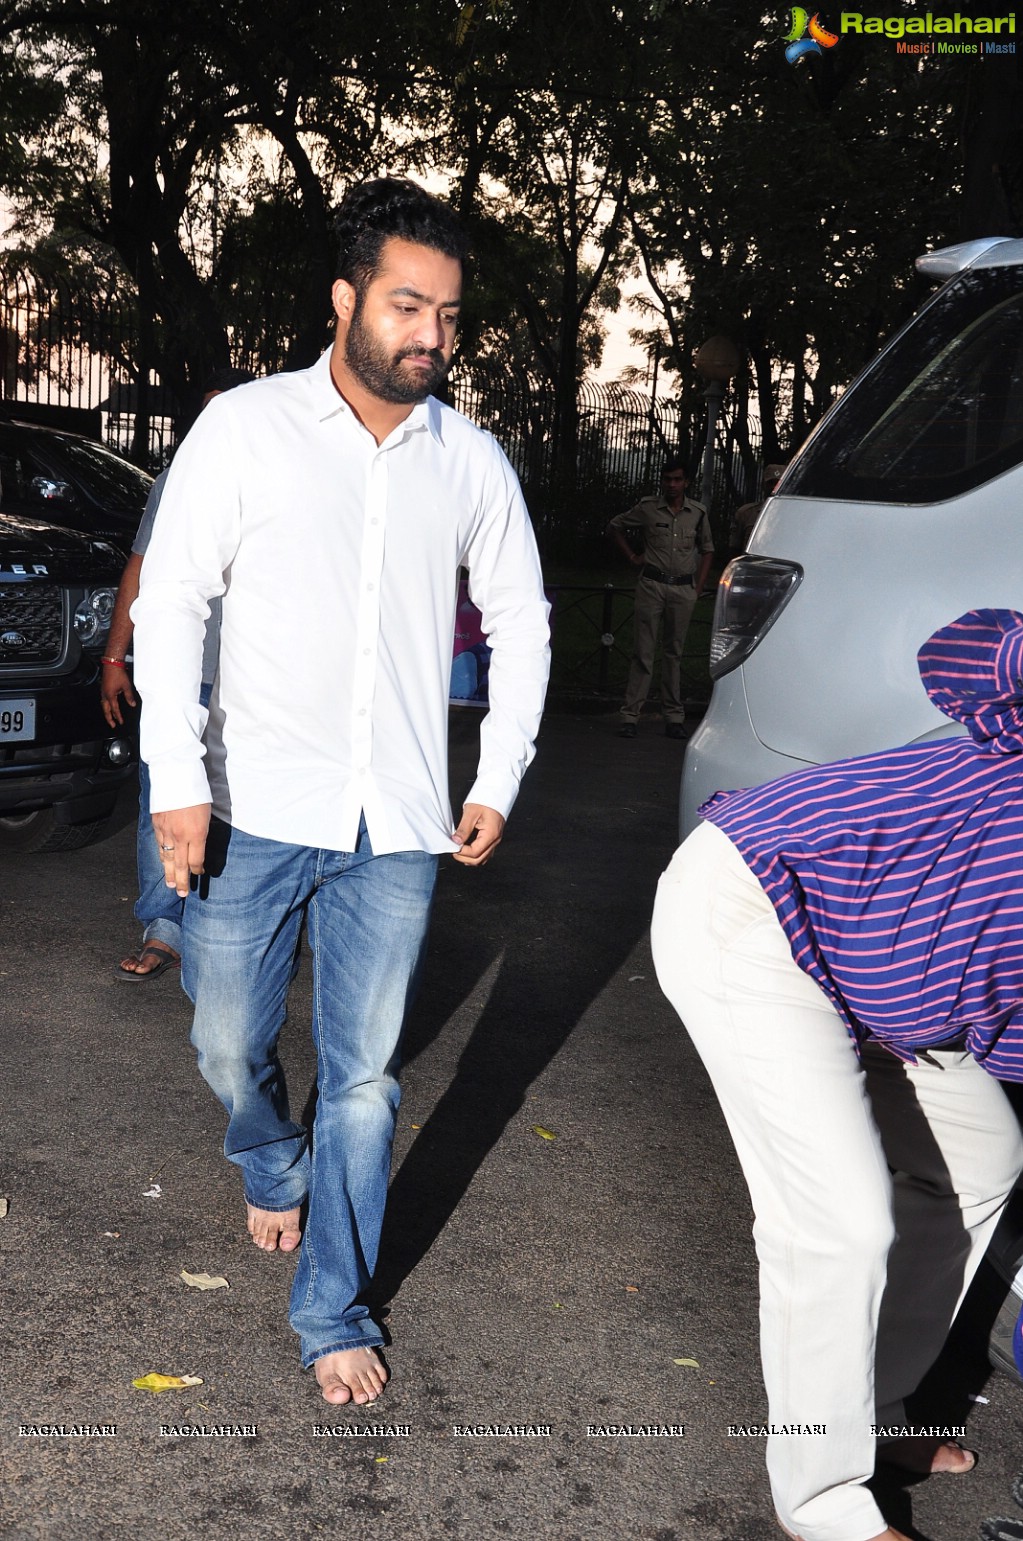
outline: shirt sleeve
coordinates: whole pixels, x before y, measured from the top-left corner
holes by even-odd
[[[702,520],[700,528],[701,538],[700,549],[703,554],[715,551],[714,541],[706,508],[703,504],[694,502],[692,506],[698,510]]]
[[[132,553],[142,556],[146,554],[151,539],[156,517],[169,471],[164,469],[155,479],[150,490],[142,517],[132,547]]]
[[[199,703],[204,635],[212,598],[225,592],[224,574],[236,553],[240,527],[239,487],[233,466],[240,463],[229,404],[221,398],[210,403],[182,443],[170,468],[157,521],[142,566],[139,595],[130,611],[134,622],[134,678],[142,698],[141,755],[151,769],[151,811],[163,812],[211,801],[202,740],[208,713]]]
[[[614,516],[608,522],[609,528],[616,529],[642,527],[645,522],[642,503]]]
[[[469,597],[482,613],[482,629],[492,650],[489,677],[490,710],[481,725],[481,752],[477,777],[465,801],[492,807],[505,817],[513,806],[523,774],[533,758],[549,673],[549,615],[535,539],[515,473],[497,444],[491,441],[492,455],[487,475],[484,504],[463,557],[469,572]]]

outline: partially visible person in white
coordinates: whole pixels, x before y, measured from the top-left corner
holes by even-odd
[[[384,1387],[383,1336],[362,1299],[375,1266],[397,1102],[398,1044],[419,971],[439,852],[476,868],[490,860],[533,752],[549,663],[547,613],[535,543],[515,475],[495,441],[431,395],[452,360],[465,241],[452,211],[411,183],[383,178],[352,190],[340,208],[334,346],[312,368],[244,386],[215,402],[198,421],[175,458],[134,607],[143,753],[151,768],[153,818],[169,884],[186,894],[184,986],[197,1005],[193,1034],[202,1071],[230,1113],[225,1151],[244,1171],[250,1232],[264,1250],[298,1249],[300,1209],[308,1193],[309,1207],[290,1316],[328,1402],[371,1401]],[[494,653],[478,774],[455,826],[447,794],[447,703],[460,565]],[[313,1143],[291,1118],[276,1047],[302,914],[307,914],[314,950],[319,1097]],[[223,595],[220,665],[208,715],[198,702],[201,641],[211,599]]]

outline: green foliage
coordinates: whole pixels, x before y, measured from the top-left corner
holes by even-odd
[[[600,465],[578,413],[578,384],[601,357],[604,316],[634,273],[645,272],[653,293],[640,328],[696,419],[702,407],[691,352],[708,334],[727,333],[750,360],[749,388],[758,396],[769,459],[788,449],[917,300],[911,261],[923,248],[959,237],[963,198],[976,211],[996,178],[998,219],[1023,218],[1019,86],[992,62],[941,61],[922,67],[885,43],[849,37],[817,59],[786,63],[778,15],[756,22],[740,0],[719,0],[712,13],[685,0],[450,0],[440,9],[412,0],[372,8],[360,0],[181,0],[173,7],[142,0],[0,0],[0,188],[16,206],[16,238],[45,264],[61,252],[65,283],[87,289],[116,279],[139,318],[129,371],[139,380],[155,371],[183,402],[230,355],[263,369],[309,362],[324,344],[332,266],[330,208],[352,181],[387,170],[446,186],[474,233],[477,258],[459,356],[508,365],[555,392],[547,513],[568,507]]]

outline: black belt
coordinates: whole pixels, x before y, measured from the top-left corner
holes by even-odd
[[[641,570],[641,576],[650,580],[675,586],[682,585],[690,586],[694,585],[695,577],[693,573],[677,576],[673,576],[666,572],[650,565],[644,564]]]

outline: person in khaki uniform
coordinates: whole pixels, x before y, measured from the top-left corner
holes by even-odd
[[[683,738],[684,711],[680,688],[680,664],[684,641],[695,603],[709,574],[714,548],[704,505],[684,497],[689,479],[681,462],[668,462],[662,471],[661,495],[646,497],[631,509],[612,518],[606,529],[622,552],[640,571],[635,594],[634,649],[618,736],[635,738],[638,719],[651,686],[658,629],[664,622],[661,675],[661,691],[666,737]],[[638,555],[626,536],[626,532],[640,532],[643,552]]]
[[[730,528],[729,551],[730,556],[740,555],[746,551],[754,527],[767,500],[773,493],[788,466],[771,463],[764,468],[761,483],[761,496],[759,500],[746,503],[738,507],[733,514]]]

